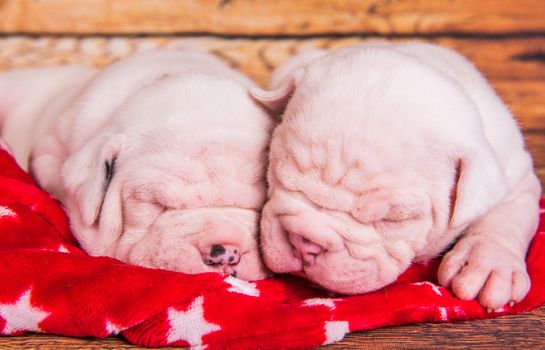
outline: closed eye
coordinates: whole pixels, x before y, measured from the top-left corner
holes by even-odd
[[[148,202],[148,203],[157,207],[161,208],[162,212],[164,212],[170,210],[177,209],[166,204],[162,202],[155,200],[152,201]]]
[[[127,227],[138,228],[146,228],[153,224],[156,219],[164,212],[168,209],[165,206],[153,200],[145,201],[140,200],[133,197],[128,197],[124,203],[123,208],[124,225]]]

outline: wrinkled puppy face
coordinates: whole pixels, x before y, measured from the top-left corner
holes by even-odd
[[[301,147],[303,136],[294,137],[287,127],[281,126],[275,131],[268,176],[271,183],[270,198],[263,210],[261,239],[264,259],[267,266],[275,272],[298,274],[330,290],[343,293],[354,294],[371,291],[393,282],[415,259],[417,251],[424,246],[433,225],[429,188],[422,174],[411,170],[401,154],[392,154],[376,149],[377,154],[368,156],[365,160],[350,151],[349,143],[340,146],[339,138],[325,137],[330,142],[316,143],[311,147]]]
[[[262,183],[250,181],[246,184],[224,181],[220,178],[195,177],[195,183],[188,183],[187,179],[176,176],[182,169],[171,165],[166,169],[154,164],[154,160],[139,161],[152,169],[141,170],[137,173],[121,170],[117,175],[124,184],[121,195],[123,203],[122,213],[123,223],[123,233],[109,251],[111,255],[133,264],[160,268],[188,273],[211,272],[221,272],[244,279],[259,279],[265,277],[257,246],[258,212],[261,201],[259,187]],[[183,165],[198,168],[198,163]],[[176,161],[175,157],[165,156],[169,161]],[[236,154],[232,162],[237,163]],[[136,168],[131,164],[130,169]]]
[[[298,274],[332,291],[351,294],[373,291],[394,281],[412,262],[425,261],[438,255],[450,244],[469,222],[485,212],[502,193],[493,189],[503,188],[501,170],[481,130],[478,114],[470,100],[457,85],[431,69],[394,51],[379,49],[368,50],[346,49],[321,58],[296,71],[276,90],[268,92],[257,90],[253,95],[273,110],[285,109],[280,126],[273,133],[268,171],[269,191],[261,221],[262,249],[265,263],[274,272]]]
[[[263,278],[268,275],[260,259],[257,238],[259,215],[265,196],[264,155],[270,135],[271,122],[267,114],[250,99],[245,88],[233,82],[206,75],[199,75],[186,79],[173,78],[149,87],[127,103],[111,132],[98,135],[67,160],[63,167],[63,178],[66,188],[65,204],[69,212],[74,233],[84,249],[92,255],[108,255],[133,264],[188,273],[219,272],[250,280]],[[218,90],[214,103],[209,103],[211,87]]]

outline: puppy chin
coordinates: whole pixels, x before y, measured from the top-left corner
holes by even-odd
[[[315,266],[306,266],[303,271],[304,277],[328,290],[342,294],[347,294],[352,295],[372,292],[388,285],[395,281],[400,274],[405,271],[409,264],[405,266],[400,266],[396,263],[389,261],[385,263],[379,263],[375,260],[363,261],[347,257],[333,257],[317,262]]]
[[[305,263],[291,247],[282,248],[278,246],[264,246],[263,253],[263,258],[267,267],[276,273],[290,273],[307,279],[328,290],[343,294],[360,294],[375,291],[395,281],[399,275],[409,267],[411,259],[403,259],[407,262],[401,262],[386,255],[365,259],[358,259],[353,257],[345,250],[334,252],[325,252],[316,258],[315,262],[311,264]]]
[[[263,249],[263,259],[265,264],[269,269],[275,273],[297,273],[303,271],[303,263],[301,259],[297,258],[293,252],[289,250],[281,250],[276,247],[265,247],[264,245]]]
[[[259,280],[267,278],[272,276],[271,270],[270,272],[263,263],[258,250],[256,246],[256,249],[251,250],[242,257],[241,262],[237,268],[237,273],[236,277],[241,279],[250,281],[255,280]]]
[[[122,260],[128,263],[149,268],[156,268],[190,274],[205,272],[209,270],[206,265],[204,265],[197,249],[188,245],[184,247],[180,247],[168,249],[163,249],[159,251],[153,250],[142,245],[134,245],[127,256],[127,257]]]
[[[281,225],[281,221],[270,215],[266,215],[262,223],[263,258],[266,266],[276,273],[290,273],[307,279],[328,290],[343,294],[360,294],[374,291],[394,282],[400,274],[406,270],[414,257],[412,250],[407,248],[407,244],[402,242],[391,243],[387,247],[375,241],[367,241],[360,245],[342,240],[340,236],[335,236],[317,216],[313,221],[321,230],[317,236],[324,234],[322,242],[328,242],[321,251],[303,257],[304,253],[296,248],[297,243],[293,244],[288,237],[290,233]],[[306,241],[310,249],[316,249],[316,245],[309,242],[308,237]],[[309,220],[297,220],[306,225]],[[314,226],[312,232],[317,231]],[[344,241],[339,244],[339,240]]]

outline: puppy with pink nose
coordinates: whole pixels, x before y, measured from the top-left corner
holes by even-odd
[[[193,273],[216,271],[251,280],[266,277],[266,271],[261,261],[256,241],[260,211],[265,198],[264,161],[272,125],[269,115],[247,93],[254,84],[210,54],[164,49],[138,54],[103,69],[74,66],[14,70],[0,75],[0,131],[20,164],[31,172],[41,186],[59,198],[67,209],[74,234],[83,248],[92,255],[106,255],[137,265]]]
[[[280,66],[273,75],[271,91],[253,89],[253,95],[271,109],[282,113],[282,121],[274,131],[270,147],[268,200],[263,209],[261,227],[262,249],[266,265],[275,272],[300,275],[332,291],[349,294],[369,292],[390,284],[414,262],[424,262],[444,254],[438,273],[438,282],[462,299],[478,298],[483,306],[493,310],[520,301],[528,292],[530,285],[524,258],[538,221],[538,205],[541,189],[521,134],[511,113],[476,68],[463,57],[448,49],[424,43],[381,43],[364,44],[331,52],[319,50],[303,52]]]

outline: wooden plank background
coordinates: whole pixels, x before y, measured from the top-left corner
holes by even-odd
[[[541,181],[545,186],[545,0],[420,0],[409,1],[389,0],[155,0],[0,0],[0,71],[16,67],[45,66],[70,63],[104,66],[134,52],[170,45],[179,45],[212,52],[228,62],[231,66],[247,74],[262,86],[266,86],[271,71],[283,61],[298,51],[309,47],[336,48],[367,40],[426,40],[452,48],[464,54],[481,69],[513,111],[523,131]],[[386,349],[398,348],[421,349],[437,347],[451,349],[545,348],[545,307],[525,315],[504,317],[490,320],[452,324],[434,324],[412,325],[351,334],[341,342],[327,347],[336,349],[359,348]],[[97,341],[48,336],[29,335],[0,339],[0,348],[139,348],[115,339]]]
[[[545,2],[538,0],[427,0],[410,1],[376,0],[221,0],[183,1],[169,0],[0,0],[0,30],[6,33],[75,33],[79,34],[188,33],[203,33],[225,35],[264,36],[334,34],[397,34],[478,33],[493,34],[516,33],[542,33],[545,29],[543,17]]]

